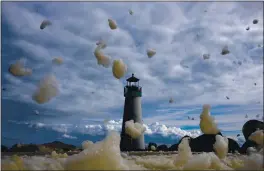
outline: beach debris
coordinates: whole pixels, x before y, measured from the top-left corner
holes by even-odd
[[[129,13],[131,15],[133,15],[133,12],[130,8]]]
[[[11,64],[8,70],[13,76],[27,76],[32,74],[32,69],[29,68],[25,68],[25,61],[22,57],[19,61],[18,59],[14,64]]]
[[[257,18],[256,20],[255,18],[253,21],[253,24],[257,24],[258,22]]]
[[[59,91],[58,83],[55,76],[51,74],[46,76],[40,81],[40,82],[37,89],[32,96],[32,100],[36,101],[39,104],[43,104],[49,102],[50,100],[58,95]]]
[[[51,21],[47,20],[43,20],[41,24],[40,25],[40,29],[42,30],[48,26],[52,25]]]
[[[210,58],[210,54],[204,54],[203,57],[204,61],[205,60]]]
[[[147,51],[147,55],[150,59],[151,58],[156,54],[156,51],[153,49],[148,49]]]
[[[226,55],[230,53],[229,48],[228,50],[228,46],[224,46],[221,53],[222,55]]]
[[[239,135],[241,134],[237,134],[237,137],[241,136]]]
[[[117,29],[117,25],[115,21],[111,19],[108,19],[110,29],[114,30]]]
[[[52,61],[53,64],[60,65],[63,63],[63,59],[60,57],[55,57]]]
[[[124,63],[122,59],[116,59],[118,60],[114,60],[112,68],[112,72],[114,77],[118,79],[122,78],[125,74],[127,71],[127,67],[125,63]]]
[[[170,98],[169,101],[169,103],[173,103],[174,102],[173,98]]]
[[[227,95],[226,98],[228,101],[230,99]]]
[[[191,119],[194,120],[194,118]]]
[[[254,83],[255,87],[257,84],[258,83]]]
[[[247,31],[251,29],[250,28],[249,25],[246,29]]]

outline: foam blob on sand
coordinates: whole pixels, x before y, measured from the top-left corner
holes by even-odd
[[[111,19],[108,19],[109,27],[113,30],[117,29],[117,25],[115,21]]]
[[[55,76],[51,74],[46,76],[41,80],[37,89],[31,98],[39,104],[43,104],[48,102],[53,98],[58,95],[59,92],[58,83]]]
[[[93,145],[93,142],[88,140],[87,140],[83,142],[82,145],[82,149],[87,149],[92,146],[90,145]]]
[[[186,164],[184,165],[183,170],[202,170],[209,169],[209,168],[211,164],[211,159],[209,155],[205,153],[200,153],[202,154],[199,154],[193,157],[189,160],[188,160]]]
[[[220,135],[216,135],[216,138],[215,136],[216,141],[213,147],[214,147],[214,149],[216,152],[217,156],[221,159],[225,158],[228,152],[228,139],[227,137],[223,137]]]
[[[19,59],[21,60],[18,60],[13,64],[10,65],[9,70],[10,73],[15,76],[27,76],[32,74],[32,69],[28,68],[25,68],[25,63],[24,59]]]
[[[156,54],[156,51],[153,49],[148,49],[147,52],[148,57],[151,58]]]
[[[114,77],[118,79],[122,78],[125,74],[127,71],[127,67],[125,63],[124,63],[122,59],[117,59],[119,60],[114,60],[112,68],[112,72]]]
[[[61,57],[57,57],[53,59],[52,62],[53,64],[60,65],[63,63],[63,59]]]
[[[263,130],[258,130],[254,132],[249,136],[249,138],[248,139],[255,142],[262,147],[263,147],[264,143],[264,135]]]
[[[118,133],[110,131],[108,135],[104,141],[101,141],[91,145],[91,148],[86,149],[77,155],[69,156],[65,164],[65,169],[68,170],[127,170],[128,168],[125,164],[123,159],[121,156],[119,144],[120,142],[120,136]]]
[[[220,132],[219,129],[218,129],[213,117],[210,114],[210,108],[211,108],[209,104],[205,104],[204,106],[203,104],[203,110],[200,116],[200,127],[201,131],[205,134],[216,134]]]
[[[153,145],[152,144],[150,148],[152,151],[156,151],[156,147]]]
[[[189,144],[189,137],[185,137],[185,139],[184,137],[178,147],[178,155],[175,161],[174,162],[175,166],[181,166],[185,165],[192,156],[192,152],[190,147]]]
[[[133,120],[129,120],[131,121],[126,121],[125,124],[125,132],[134,139],[138,138],[140,136],[145,132],[146,129],[142,124],[135,122],[135,124]]]

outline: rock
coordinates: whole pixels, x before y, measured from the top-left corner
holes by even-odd
[[[159,151],[168,151],[168,149],[167,145],[163,145],[165,144],[158,146],[156,150]]]
[[[248,137],[258,129],[264,130],[264,123],[262,121],[256,120],[250,120],[246,122],[243,126],[242,131],[244,136],[247,141],[248,139]]]
[[[38,146],[33,144],[27,144],[19,146],[17,145],[19,144],[16,144],[12,146],[9,150],[9,152],[38,152],[39,150]]]
[[[1,145],[1,152],[8,152],[8,147],[7,147],[3,145]]]
[[[178,144],[173,144],[172,146],[168,148],[168,151],[177,151],[178,149]]]
[[[157,144],[152,142],[151,141],[148,145],[148,150],[151,151],[151,146],[155,146],[155,148],[157,148]]]
[[[54,141],[54,142],[41,144],[44,146],[52,149],[61,149],[65,152],[67,152],[71,150],[72,151],[76,149],[76,146],[63,143],[64,142],[57,141]]]
[[[202,135],[201,135],[197,137],[190,140],[190,145],[192,153],[193,152],[213,152],[214,150],[213,146],[216,140],[215,141],[215,136],[217,135],[211,134],[204,134]],[[219,133],[217,134],[223,136],[221,135],[223,134]]]
[[[248,140],[242,145],[242,146],[239,151],[241,154],[246,154],[247,153],[247,149],[250,147],[254,147],[254,148],[258,146],[255,142]]]
[[[240,147],[238,143],[234,140],[230,138],[228,138],[228,153],[235,153],[236,151],[240,151]]]

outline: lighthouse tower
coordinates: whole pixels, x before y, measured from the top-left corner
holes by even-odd
[[[134,120],[134,122],[138,122],[138,123],[142,124],[142,114],[141,103],[142,89],[139,85],[139,79],[133,76],[135,75],[133,73],[131,77],[126,80],[127,84],[124,88],[124,94],[125,100],[123,118],[120,147],[121,151],[129,151],[144,150],[145,148],[144,138],[144,134],[143,134],[139,137],[136,139],[132,139],[130,136],[125,133],[125,122],[130,120]]]

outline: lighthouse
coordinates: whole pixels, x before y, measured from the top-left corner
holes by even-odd
[[[134,76],[132,73],[132,77],[131,77],[126,80],[127,84],[124,88],[124,95],[125,99],[124,108],[123,119],[121,135],[120,150],[123,151],[131,151],[144,150],[145,148],[144,138],[144,134],[143,134],[139,137],[137,139],[133,139],[128,135],[125,132],[125,122],[131,120],[135,120],[133,121],[142,124],[142,119],[141,99],[142,93],[142,87],[139,86],[139,79]]]

